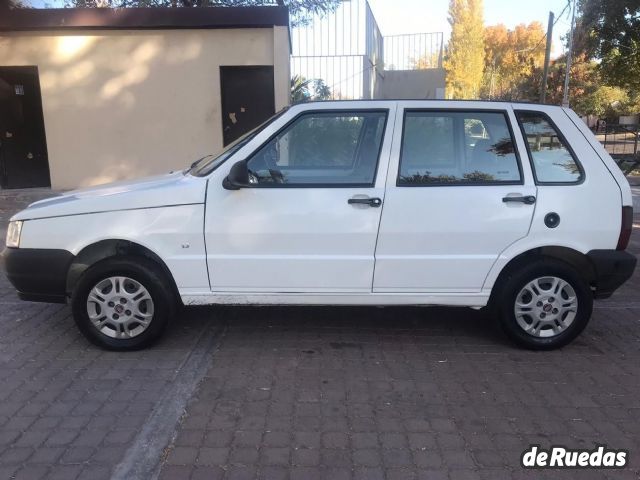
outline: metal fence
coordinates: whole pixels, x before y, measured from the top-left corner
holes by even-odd
[[[443,46],[443,32],[434,32],[432,33],[424,33],[397,35],[384,37],[384,64],[386,70],[410,70],[434,68],[442,68]]]
[[[638,151],[638,147],[640,131],[640,125],[630,125],[608,124],[603,128],[601,128],[595,132],[598,139],[607,151],[616,161],[624,173],[628,174],[640,167],[640,156]]]
[[[606,150],[612,155],[636,155],[638,152],[638,145],[639,125],[630,125],[608,124],[598,133],[598,137],[603,144]]]
[[[321,79],[329,88],[332,99],[359,98],[364,97],[364,71],[370,67],[371,63],[366,57],[370,39],[366,31],[366,25],[369,20],[369,7],[366,0],[345,1],[332,13],[323,17],[315,17],[309,24],[293,28],[291,34],[292,45],[291,66],[292,75],[296,75],[309,79]]]
[[[443,35],[441,32],[391,36],[383,37],[373,13],[367,0],[344,0],[335,11],[327,15],[314,17],[309,24],[293,27],[291,34],[292,51],[291,60],[291,74],[308,79],[321,79],[329,89],[331,99],[352,99],[373,98],[376,90],[376,85],[385,70],[410,70],[428,68],[438,68],[442,66]]]

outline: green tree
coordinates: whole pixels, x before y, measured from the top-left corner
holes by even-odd
[[[65,6],[70,7],[92,8],[101,7],[123,8],[130,7],[201,7],[224,6],[248,6],[273,5],[273,0],[65,0]],[[286,5],[289,9],[293,25],[308,23],[313,15],[321,15],[329,13],[335,10],[342,0],[277,0],[277,4]]]
[[[452,98],[479,98],[482,83],[484,67],[484,32],[482,0],[450,0],[448,20],[452,28],[451,38],[447,47],[445,63],[447,88],[447,97]]]
[[[291,102],[294,104],[317,100],[327,100],[331,98],[331,89],[326,85],[322,79],[307,79],[299,75],[295,75],[291,80]]]
[[[636,91],[640,91],[640,0],[581,0],[580,11],[581,15],[578,24],[578,46],[591,58],[595,58],[600,61],[599,70],[603,80],[606,84]]]
[[[577,98],[574,103],[573,108],[578,112],[584,115],[594,115],[603,118],[614,119],[620,115],[626,113],[625,110],[630,102],[628,92],[621,88],[603,85],[598,87],[592,92]]]
[[[322,79],[316,79],[313,84],[314,92],[314,100],[330,100],[332,93],[330,87],[326,85]]]

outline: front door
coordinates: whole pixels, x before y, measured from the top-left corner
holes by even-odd
[[[225,146],[229,144],[245,133],[253,129],[264,122],[275,113],[274,84],[274,71],[273,66],[222,66],[220,71],[223,135],[223,141]]]
[[[247,159],[252,186],[235,191],[224,190],[220,183],[231,165],[224,165],[224,170],[210,179],[207,200],[205,229],[208,265],[212,290],[246,292],[351,292],[370,293],[372,288],[375,246],[384,196],[385,177],[391,141],[385,131],[392,127],[395,104],[375,101],[373,109],[341,110],[321,109],[302,112],[292,119],[288,116],[279,119],[263,133],[264,143]]]
[[[463,293],[479,292],[491,267],[503,250],[528,233],[534,210],[536,190],[529,166],[522,164],[510,122],[514,118],[511,110],[416,109],[406,107],[399,115],[396,124],[396,138],[390,164],[385,202],[378,240],[373,292],[398,292]],[[526,159],[524,143],[520,137],[520,153]]]
[[[49,168],[47,154],[38,71],[36,67],[0,67],[0,187],[7,188],[50,187]]]

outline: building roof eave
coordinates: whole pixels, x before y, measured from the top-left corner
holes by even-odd
[[[0,32],[23,31],[80,30],[125,30],[148,29],[213,29],[236,28],[270,28],[276,26],[289,26],[289,14],[286,6],[255,6],[253,7],[184,7],[168,8],[162,7],[140,8],[81,8],[37,9],[23,8],[3,10],[0,16]]]

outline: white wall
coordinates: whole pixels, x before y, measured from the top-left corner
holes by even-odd
[[[375,99],[433,99],[442,98],[443,89],[445,88],[445,73],[444,69],[426,69],[424,70],[385,70],[383,76],[378,78],[376,85]]]
[[[639,121],[639,115],[628,115],[624,116],[620,116],[619,119],[619,124],[622,125],[637,125]]]
[[[289,54],[288,31],[285,26],[272,29],[171,30],[129,31],[79,31],[71,33],[13,33],[0,35],[0,66],[36,65],[39,70],[52,188],[65,189],[179,169],[205,154],[214,153],[222,147],[222,137],[219,66],[224,65],[274,65],[276,111],[286,105],[289,99]]]

